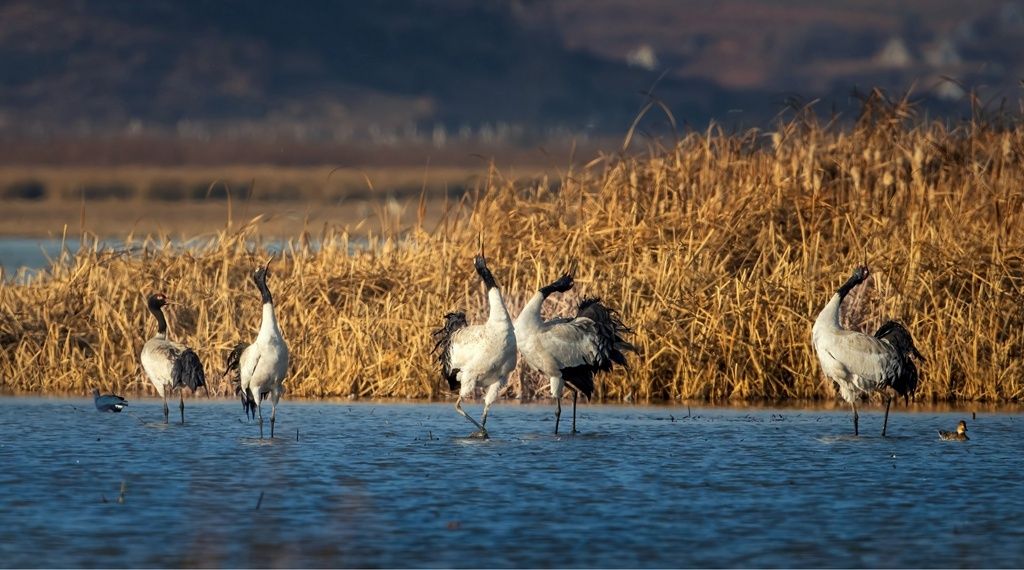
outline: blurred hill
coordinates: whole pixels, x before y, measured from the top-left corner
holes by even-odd
[[[909,0],[895,4],[878,0],[692,1],[649,0],[471,1],[286,2],[235,0],[99,0],[8,0],[0,3],[0,134],[8,160],[27,160],[55,141],[103,139],[251,141],[266,145],[284,140],[313,145],[423,145],[431,147],[520,144],[624,134],[652,86],[680,122],[699,127],[714,119],[728,124],[759,125],[771,119],[791,94],[847,105],[852,86],[904,89],[914,84],[924,106],[938,113],[962,112],[965,89],[983,84],[989,93],[1017,96],[1016,83],[1024,74],[1024,6],[1000,0]]]
[[[591,129],[623,131],[643,100],[636,94],[656,80],[656,74],[592,54],[565,49],[554,30],[522,25],[511,3],[385,1],[362,3],[315,1],[293,3],[239,0],[179,2],[174,0],[74,2],[7,1],[0,10],[0,60],[2,64],[1,110],[3,128],[39,133],[52,132],[96,133],[161,129],[185,135],[259,135],[271,130],[303,138],[336,140],[364,136],[381,141],[410,136],[447,137],[468,129],[478,134],[486,123],[493,137],[510,137],[523,130]],[[699,113],[710,114],[721,93],[710,81],[681,79],[663,84],[665,92],[697,106]]]

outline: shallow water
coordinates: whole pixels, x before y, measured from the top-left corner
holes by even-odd
[[[712,566],[975,567],[1024,565],[1024,503],[1019,442],[1023,415],[982,413],[973,421],[963,414],[893,412],[889,438],[880,439],[881,413],[861,413],[862,438],[851,438],[851,417],[842,411],[693,409],[657,407],[582,406],[577,436],[553,437],[552,406],[495,405],[489,421],[491,441],[464,439],[473,429],[446,404],[357,404],[281,402],[275,440],[259,440],[257,425],[245,423],[238,402],[187,402],[186,425],[163,425],[159,401],[132,401],[130,414],[100,414],[85,400],[5,398],[0,407],[0,566],[98,566],[621,567]],[[939,442],[935,429],[951,429],[959,418],[967,418],[971,442]],[[123,480],[127,486],[123,505],[116,502]]]
[[[83,245],[78,238],[69,237],[65,238],[16,237],[0,237],[0,269],[12,280],[23,270],[28,276],[50,267],[55,263],[68,263]],[[128,242],[118,239],[103,239],[98,243],[101,249],[135,254],[141,252],[144,242],[139,240]],[[273,239],[266,239],[259,242],[259,246],[268,252],[280,253],[288,248],[287,240]],[[171,238],[170,243],[174,248],[187,249],[196,244]],[[349,244],[353,251],[365,245],[367,240],[356,238],[350,240]],[[314,251],[320,248],[320,240],[313,239],[306,242],[307,246]],[[257,242],[251,241],[250,245],[256,248]],[[204,243],[204,239],[197,239],[200,244]],[[89,242],[87,247],[92,248],[93,244]]]
[[[7,273],[12,275],[22,268],[33,270],[41,269],[49,266],[51,262],[59,259],[62,251],[75,252],[80,248],[80,240],[73,238],[63,240],[56,238],[4,237],[0,237],[0,265]]]

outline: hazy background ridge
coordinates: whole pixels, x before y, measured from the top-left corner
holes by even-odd
[[[712,120],[739,126],[766,125],[793,95],[803,102],[822,96],[822,112],[850,108],[852,88],[884,87],[898,93],[913,85],[923,108],[938,116],[960,116],[967,110],[965,89],[976,88],[986,98],[1010,97],[1014,107],[1024,69],[1024,4],[999,0],[879,2],[788,0],[783,2],[563,0],[559,2],[388,1],[367,3],[313,1],[294,4],[239,0],[176,2],[171,0],[78,2],[12,0],[0,4],[0,140],[17,142],[5,162],[48,160],[38,145],[70,139],[218,140],[265,144],[283,140],[310,145],[423,145],[437,149],[463,144],[527,146],[550,141],[622,136],[653,86],[681,123],[700,128]],[[77,151],[60,160],[87,163],[91,151]],[[650,129],[665,119],[652,113]]]

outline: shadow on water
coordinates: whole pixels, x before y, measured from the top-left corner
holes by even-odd
[[[965,414],[933,411],[891,414],[888,438],[874,432],[854,438],[846,411],[648,407],[586,406],[578,418],[580,433],[554,435],[551,406],[509,405],[495,407],[488,422],[491,439],[466,438],[472,428],[446,404],[357,404],[286,402],[278,409],[277,437],[259,439],[258,425],[243,420],[236,401],[189,401],[185,426],[162,423],[162,404],[154,400],[131,401],[133,415],[90,412],[91,401],[0,398],[0,559],[4,566],[360,566],[445,567],[914,566],[1019,566],[1024,564],[1024,493],[1019,472],[1019,415],[1005,413],[967,414],[970,442],[940,442],[936,430],[952,428]],[[882,413],[861,414],[862,433],[881,428]]]

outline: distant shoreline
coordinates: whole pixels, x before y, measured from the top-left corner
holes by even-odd
[[[420,199],[424,200],[424,223],[433,224],[439,219],[445,203],[455,201],[485,183],[491,172],[485,165],[478,168],[445,167],[350,168],[250,166],[161,168],[157,166],[93,167],[0,166],[0,197],[5,205],[0,211],[0,236],[57,238],[87,234],[105,238],[154,235],[191,238],[225,229],[229,222],[237,227],[261,215],[259,235],[266,237],[293,237],[305,232],[319,232],[325,224],[357,234],[379,233],[387,225],[390,232],[417,220]],[[557,174],[537,167],[510,169],[499,176],[538,181]]]
[[[841,400],[803,399],[788,400],[686,401],[652,401],[648,402],[594,401],[584,403],[580,406],[598,406],[606,408],[662,408],[668,410],[682,410],[684,415],[675,419],[684,419],[687,408],[696,416],[701,410],[766,411],[814,411],[848,413],[848,405]],[[1024,404],[1015,402],[998,403],[969,401],[959,402],[949,402],[939,401],[929,402],[915,401],[908,405],[898,404],[893,407],[893,413],[932,413],[959,412],[966,415],[977,414],[1015,414],[1024,413]],[[454,393],[446,397],[425,398],[379,397],[370,398],[318,397],[302,396],[290,397],[286,394],[283,399],[296,404],[333,404],[345,406],[406,405],[449,405],[457,398]],[[0,392],[0,399],[63,400],[71,402],[92,401],[92,396],[63,393],[31,393],[17,394]],[[513,397],[506,397],[499,400],[499,405],[507,406],[548,407],[553,405],[553,398],[520,399]],[[146,388],[141,396],[139,391],[126,391],[118,393],[130,400],[156,404],[163,401]],[[185,399],[195,403],[209,402],[213,403],[238,402],[237,398],[229,395],[195,396],[187,394]],[[877,398],[858,410],[867,414],[884,412],[884,406]],[[482,405],[482,398],[466,400],[468,406]]]

